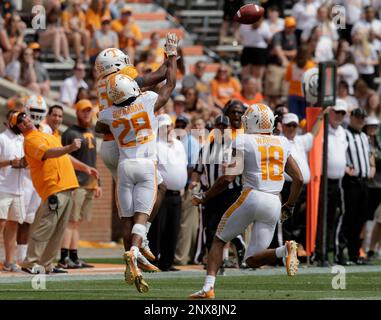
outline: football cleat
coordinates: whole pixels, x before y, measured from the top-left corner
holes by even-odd
[[[148,284],[147,284],[143,278],[140,270],[137,265],[137,262],[134,255],[132,251],[127,251],[124,255],[125,263],[126,261],[125,280],[130,285],[134,284],[139,292],[142,293],[148,292],[149,288]]]
[[[209,289],[211,290],[205,291],[202,288],[201,290],[194,293],[189,296],[190,299],[215,299],[215,297],[214,288]]]
[[[154,265],[149,262],[143,255],[140,251],[138,254],[137,262],[137,266],[144,272],[149,272],[151,273],[156,272],[160,272],[160,269]]]
[[[285,264],[288,276],[293,276],[297,273],[298,269],[299,261],[297,257],[297,252],[298,246],[296,242],[292,240],[290,241],[286,241],[285,245],[286,245],[287,250],[288,254],[285,258]]]
[[[146,259],[152,261],[156,260],[156,258],[154,254],[151,251],[149,247],[149,243],[148,239],[143,239],[141,246],[140,251]]]

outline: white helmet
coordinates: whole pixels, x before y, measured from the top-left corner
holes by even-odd
[[[126,75],[122,74],[117,74],[112,76],[111,76],[108,82],[107,89],[108,96],[114,104],[119,104],[129,99],[134,97],[138,97],[141,93],[140,89],[136,81]]]
[[[318,72],[319,74],[318,68],[311,68],[304,72],[302,80],[302,89],[304,93],[305,97],[305,100],[312,105],[316,104],[318,101],[318,81],[319,77]]]
[[[44,98],[40,95],[31,95],[25,97],[25,104],[24,102],[25,113],[30,117],[32,121],[35,125],[39,125],[41,121],[45,118],[46,115],[48,110],[47,105]]]
[[[102,78],[115,72],[119,71],[125,67],[132,64],[130,62],[129,56],[124,53],[120,50],[116,48],[109,48],[100,52],[97,57],[95,63],[95,67],[99,75],[99,78]]]
[[[260,104],[254,104],[249,106],[242,117],[242,121],[244,128],[245,132],[250,134],[257,133],[272,133],[274,125],[275,119],[274,115],[271,109],[267,105],[258,103]]]

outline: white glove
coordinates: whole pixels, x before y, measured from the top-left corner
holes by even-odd
[[[167,33],[166,37],[166,41],[164,47],[165,52],[168,57],[173,56],[177,56],[177,49],[179,41],[179,40],[176,34],[174,33]]]

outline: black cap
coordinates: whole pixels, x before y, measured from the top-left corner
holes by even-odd
[[[176,122],[180,121],[185,123],[187,124],[189,123],[189,119],[186,117],[181,115],[176,118]]]
[[[367,113],[366,113],[365,109],[361,108],[357,108],[351,111],[351,116],[357,117],[359,118],[363,118],[367,117]]]
[[[214,124],[217,125],[222,124],[226,126],[229,126],[230,125],[230,121],[228,117],[224,115],[220,115],[216,117],[215,120]]]

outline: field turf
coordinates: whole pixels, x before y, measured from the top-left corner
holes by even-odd
[[[269,300],[340,299],[381,299],[381,266],[371,267],[348,267],[346,275],[346,290],[333,290],[332,285],[332,280],[334,276],[329,268],[304,268],[296,277],[286,277],[283,268],[264,270],[248,271],[228,270],[227,275],[218,277],[216,284],[216,299],[251,299]],[[2,279],[0,285],[0,300],[15,299],[25,300],[36,299],[76,300],[93,299],[129,300],[134,299],[187,299],[189,294],[200,289],[204,278],[204,271],[180,271],[145,275],[151,291],[145,294],[138,293],[134,286],[127,285],[124,281],[123,274],[113,275],[71,276],[53,275],[47,277],[46,290],[33,290],[31,286],[30,277],[24,277],[20,279]]]

